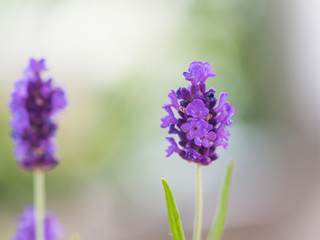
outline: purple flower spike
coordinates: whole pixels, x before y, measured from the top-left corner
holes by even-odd
[[[209,77],[214,77],[218,74],[214,73],[213,74],[213,70],[210,64],[207,62],[204,63],[199,61],[194,61],[196,62],[192,62],[189,67],[188,72],[184,72],[183,74],[186,80],[191,81],[192,85],[196,85],[197,83],[202,82],[204,83],[207,79]]]
[[[17,218],[17,226],[15,236],[10,240],[36,240],[35,233],[35,211],[33,207],[34,206],[27,206],[24,210],[23,214]],[[45,230],[44,232],[45,236],[44,240],[56,240],[61,239],[62,235],[62,228],[56,216],[50,213],[45,217],[44,226]]]
[[[170,114],[162,119],[161,127],[169,127],[169,134],[175,134],[179,137],[178,145],[172,136],[167,139],[171,144],[167,150],[167,157],[172,155],[175,151],[181,158],[202,165],[209,165],[219,157],[215,151],[218,146],[227,147],[230,134],[226,127],[230,126],[233,122],[231,119],[235,111],[231,104],[226,101],[228,93],[221,93],[218,102],[215,96],[216,91],[213,88],[208,90],[205,83],[208,77],[213,77],[215,76],[209,63],[198,62],[194,62],[190,64],[188,72],[184,73],[185,79],[191,81],[191,85],[187,87],[181,87],[176,92],[172,90],[168,95],[171,103],[162,107]],[[176,109],[180,118],[175,118],[172,109]]]
[[[205,107],[205,105],[202,100],[198,99],[195,99],[188,105],[186,109],[186,113],[191,116],[195,119],[205,119],[205,118],[209,112],[208,108]]]
[[[25,170],[36,170],[34,169],[50,170],[58,164],[58,161],[55,157],[55,149],[53,143],[53,139],[57,126],[53,121],[53,116],[65,107],[67,103],[64,91],[60,88],[52,87],[52,80],[45,80],[41,77],[41,73],[46,70],[45,59],[37,60],[31,59],[28,67],[24,72],[23,78],[15,83],[15,87],[11,96],[11,100],[9,106],[12,114],[12,118],[10,123],[12,130],[12,135],[15,148],[15,155],[19,166]]]

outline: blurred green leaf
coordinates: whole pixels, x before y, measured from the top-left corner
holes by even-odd
[[[221,237],[223,233],[227,211],[228,200],[230,189],[232,173],[234,163],[231,159],[228,163],[224,178],[223,184],[220,192],[218,205],[215,217],[213,223],[211,231],[209,235],[208,240],[220,240]]]
[[[73,235],[71,239],[72,240],[81,240],[79,236],[77,235]]]
[[[173,240],[183,240],[185,239],[179,214],[176,204],[170,188],[167,182],[163,179],[162,178],[162,183],[164,188],[167,206],[168,214],[169,221]]]

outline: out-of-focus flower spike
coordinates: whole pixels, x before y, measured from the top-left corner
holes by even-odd
[[[12,118],[10,123],[12,130],[12,136],[15,147],[15,155],[19,166],[25,170],[33,171],[34,169],[49,170],[53,168],[58,164],[58,160],[55,156],[55,150],[53,143],[53,139],[57,126],[53,121],[54,114],[63,109],[67,103],[64,91],[61,88],[53,87],[51,79],[46,80],[42,78],[41,73],[47,69],[45,63],[45,59],[37,60],[31,59],[27,68],[24,72],[22,79],[16,82],[9,105],[12,114]]]
[[[36,239],[35,232],[35,211],[33,206],[27,206],[24,210],[23,214],[22,215],[18,217],[16,231],[14,237],[10,239],[12,240],[34,240]],[[62,227],[59,221],[55,215],[51,213],[50,213],[46,215],[44,224],[45,232],[44,230],[45,235],[45,239],[43,240],[57,240],[61,239],[62,235],[63,232]]]

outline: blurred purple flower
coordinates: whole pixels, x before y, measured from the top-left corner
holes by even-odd
[[[14,91],[13,91],[9,105],[12,114],[12,118],[10,123],[12,130],[12,135],[15,146],[15,153],[19,166],[26,170],[33,170],[39,168],[43,170],[47,170],[51,169],[57,165],[58,161],[54,156],[55,152],[55,148],[52,140],[57,127],[53,120],[54,115],[65,107],[67,103],[64,92],[61,88],[53,87],[51,79],[45,80],[41,77],[41,73],[46,70],[45,59],[37,60],[31,59],[27,68],[24,72],[23,78],[15,83]]]
[[[13,240],[36,240],[35,233],[35,211],[33,206],[27,206],[24,210],[23,214],[18,217],[17,222],[16,232],[14,237],[10,239]],[[44,228],[45,239],[43,240],[57,240],[61,238],[62,234],[62,228],[56,216],[51,213],[50,213],[46,215],[44,222]]]
[[[162,119],[161,127],[165,128],[169,126],[169,134],[177,134],[180,140],[179,143],[181,149],[172,137],[166,139],[172,144],[167,150],[167,158],[174,152],[178,153],[183,159],[204,165],[208,165],[218,158],[216,151],[217,146],[227,147],[230,133],[226,128],[234,122],[231,119],[235,111],[231,104],[226,101],[228,93],[221,93],[219,98],[218,105],[215,95],[215,90],[210,88],[207,92],[205,82],[207,78],[216,76],[210,64],[197,61],[190,64],[188,72],[183,73],[187,81],[191,81],[191,85],[186,88],[179,88],[175,93],[173,90],[168,94],[171,104],[162,107],[170,114]],[[177,110],[179,118],[175,117],[171,107]]]

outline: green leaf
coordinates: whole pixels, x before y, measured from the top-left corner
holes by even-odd
[[[230,190],[232,172],[234,163],[233,160],[230,160],[227,165],[227,168],[225,173],[224,180],[219,197],[219,200],[217,208],[215,217],[213,223],[212,228],[209,234],[208,240],[220,240],[221,237],[223,233],[226,218],[227,212],[228,199]]]
[[[77,235],[73,235],[72,238],[72,240],[81,240],[79,236]]]
[[[168,217],[172,234],[172,239],[175,240],[183,240],[185,239],[179,214],[178,210],[176,206],[175,201],[170,188],[167,182],[163,179],[162,178],[162,183],[164,188],[166,200],[167,207],[168,213]]]

